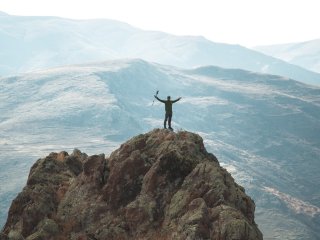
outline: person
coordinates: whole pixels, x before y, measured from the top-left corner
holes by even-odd
[[[181,98],[180,96],[178,99],[171,101],[171,97],[169,96],[168,95],[167,100],[162,100],[157,97],[157,95],[154,95],[155,98],[159,101],[165,104],[165,115],[164,124],[164,128],[166,128],[167,121],[168,121],[168,125],[170,130],[173,130],[171,126],[172,114],[172,104],[180,100]]]

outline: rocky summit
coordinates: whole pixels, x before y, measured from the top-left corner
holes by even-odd
[[[76,149],[70,156],[67,152],[53,153],[38,161],[32,166],[26,185],[23,190],[12,202],[6,223],[1,233],[1,239],[25,239],[29,240],[52,239],[67,240],[118,239],[185,239],[254,240],[263,238],[254,220],[255,205],[253,200],[245,194],[244,188],[238,185],[227,171],[219,165],[217,158],[205,149],[202,138],[196,134],[184,131],[176,133],[166,130],[156,129],[148,133],[139,135],[124,143],[107,158],[104,154],[89,156]]]

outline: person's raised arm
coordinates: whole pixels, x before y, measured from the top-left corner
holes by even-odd
[[[163,103],[165,103],[165,101],[160,99],[155,95],[153,96],[159,101]]]
[[[182,98],[180,97],[177,99],[172,101],[172,103],[174,103],[180,100]]]

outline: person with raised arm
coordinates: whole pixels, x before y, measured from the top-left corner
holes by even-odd
[[[165,104],[165,115],[164,124],[164,128],[166,128],[167,122],[168,120],[168,125],[170,130],[173,131],[172,127],[171,126],[172,115],[173,113],[172,108],[172,104],[180,100],[182,98],[180,97],[175,100],[171,100],[171,97],[169,96],[168,95],[167,100],[163,100],[158,98],[157,95],[154,95],[155,98],[159,101]]]

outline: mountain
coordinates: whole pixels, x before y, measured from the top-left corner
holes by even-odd
[[[0,16],[0,38],[2,49],[0,55],[0,75],[4,76],[13,75],[34,70],[66,65],[92,62],[123,58],[139,58],[158,63],[186,68],[197,67],[205,65],[214,65],[226,68],[244,69],[256,72],[275,74],[313,84],[320,84],[320,74],[315,73],[283,61],[240,46],[213,42],[202,37],[190,36],[177,36],[160,32],[140,30],[124,23],[105,19],[89,20],[75,20],[52,17],[24,17],[7,15],[9,16]]]
[[[8,16],[10,15],[4,12],[0,11],[0,16]]]
[[[255,204],[242,187],[238,185],[227,171],[220,166],[216,157],[206,151],[202,139],[199,135],[184,131],[174,133],[168,130],[157,129],[148,133],[138,135],[124,143],[106,159],[104,154],[89,156],[77,150],[70,155],[66,152],[52,153],[46,157],[37,161],[31,168],[26,187],[14,200],[10,209],[8,219],[3,232],[3,239],[8,239],[12,236],[29,239],[176,239],[223,239],[230,240],[235,239],[262,240],[262,235],[254,221]]]
[[[254,200],[256,205],[255,220],[266,239],[308,239],[315,240],[320,238],[318,227],[320,223],[319,161],[320,147],[320,88],[278,76],[210,66],[193,69],[185,69],[133,59],[101,62],[99,63],[61,67],[0,79],[0,183],[1,224],[4,224],[10,203],[21,190],[27,180],[28,172],[35,159],[45,155],[49,152],[72,151],[75,147],[91,155],[99,153],[109,154],[123,142],[129,138],[163,125],[164,105],[156,100],[153,104],[153,96],[158,89],[161,100],[170,94],[173,100],[181,95],[181,100],[173,105],[173,128],[197,133],[203,138],[206,149],[216,155],[221,164]]]
[[[302,67],[309,70],[320,73],[320,39],[316,39],[314,40],[296,43],[284,44],[264,46],[259,46],[254,48],[254,49],[263,53],[283,60],[288,62]]]

